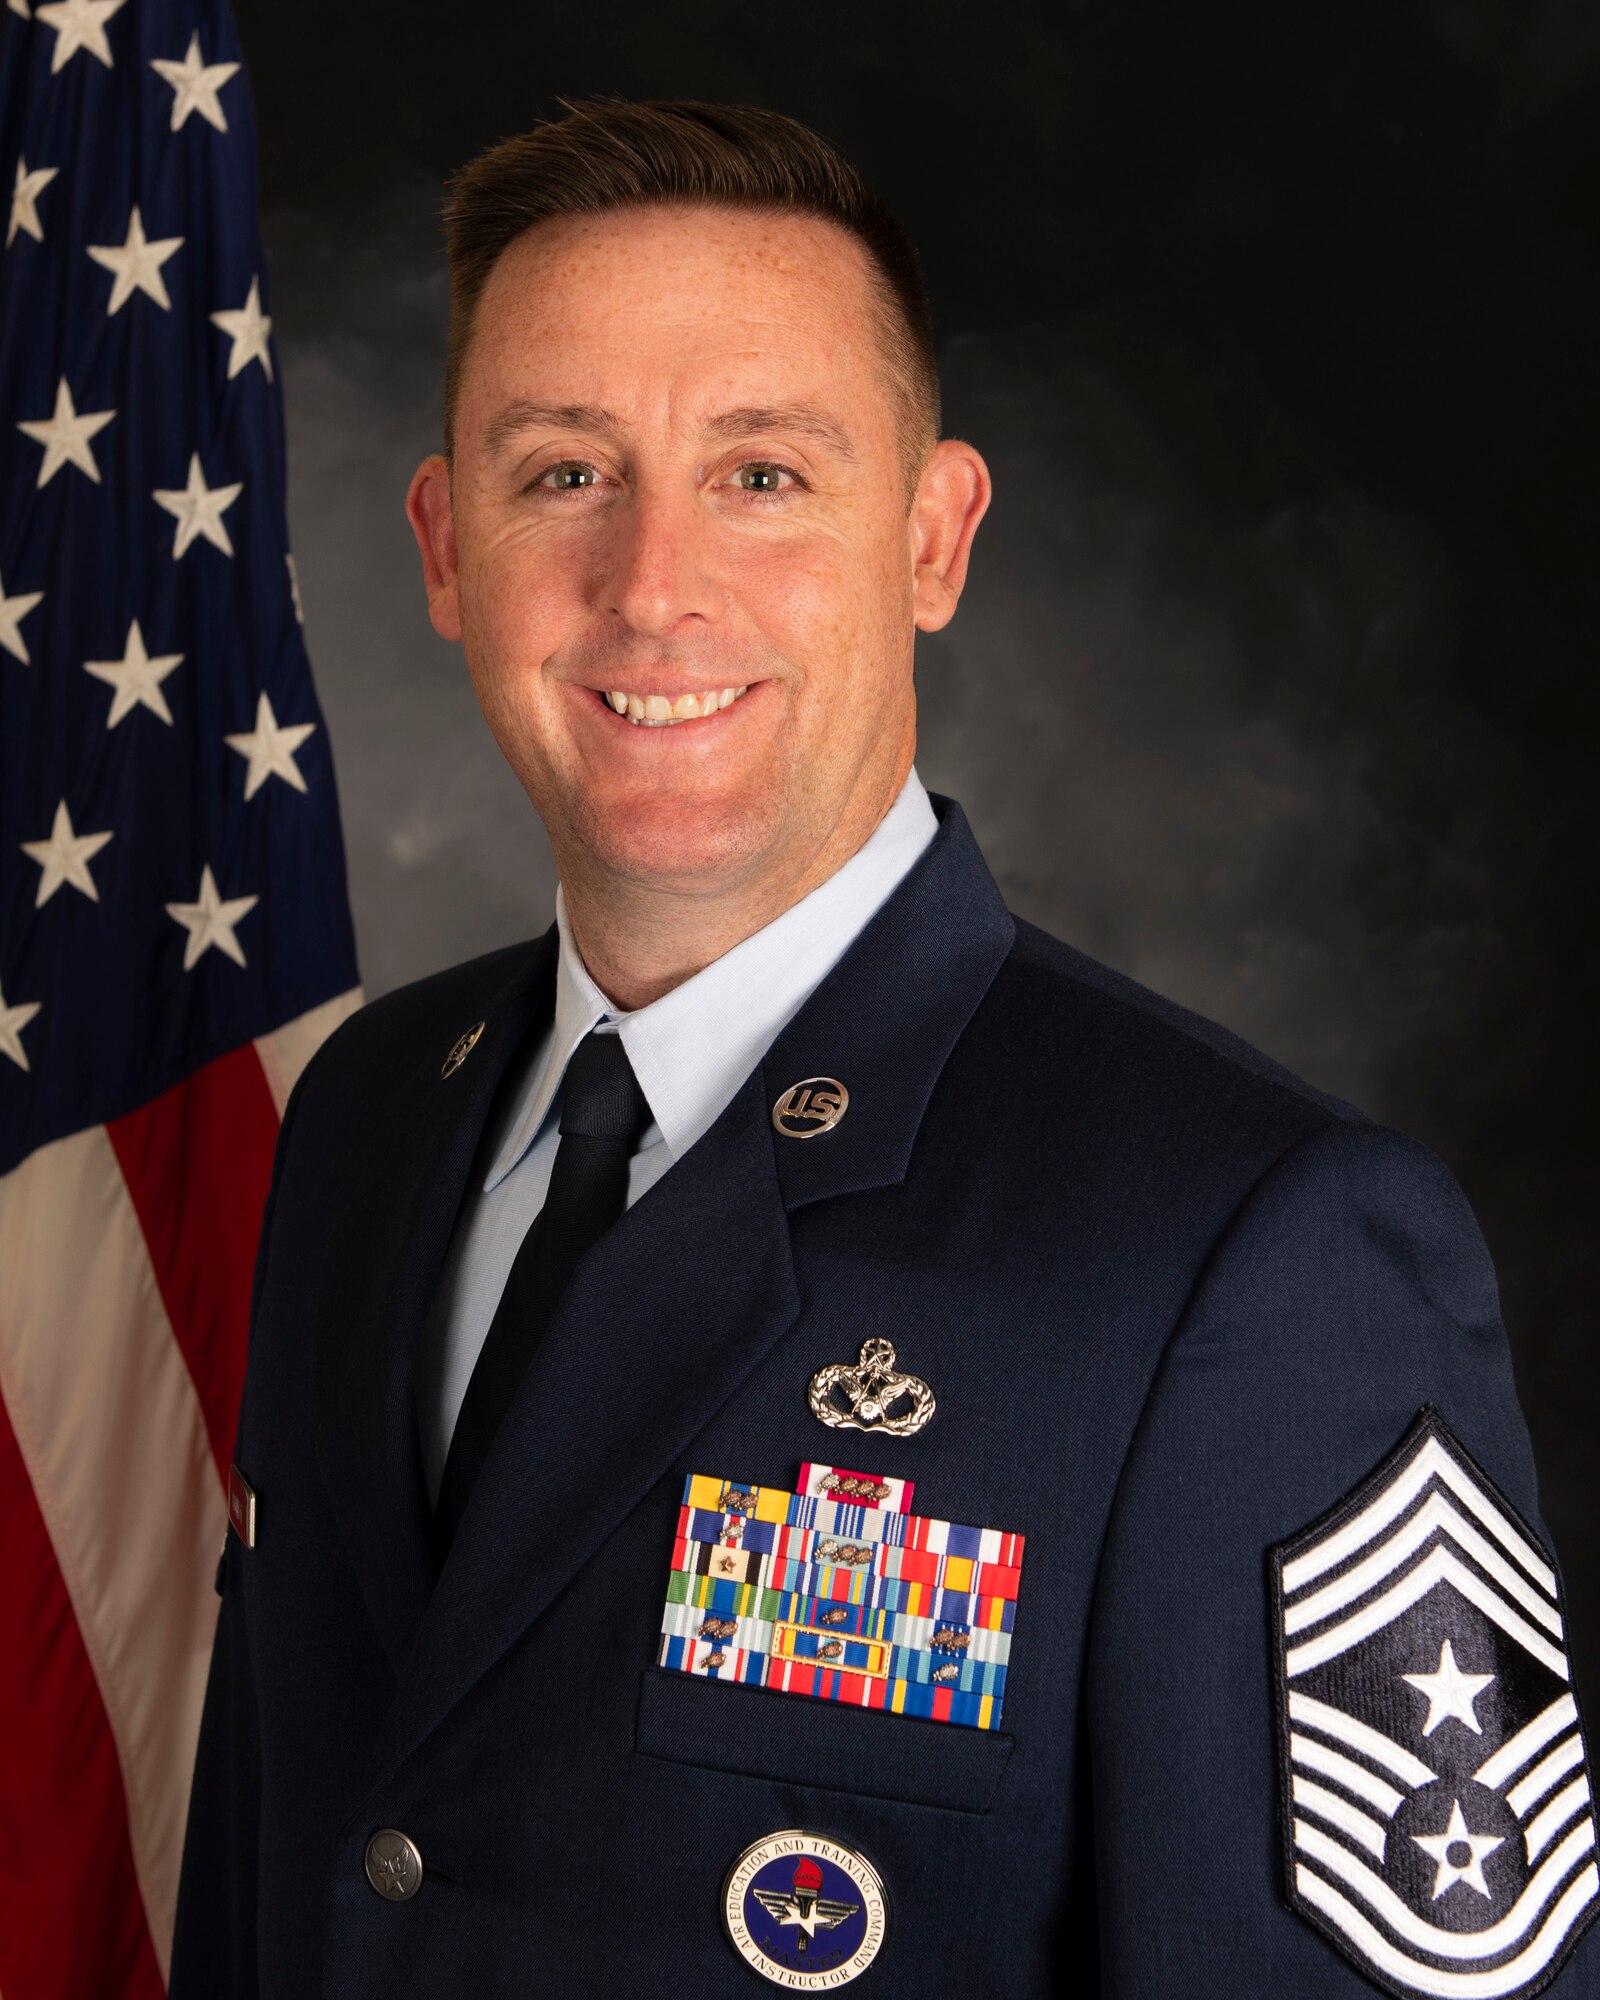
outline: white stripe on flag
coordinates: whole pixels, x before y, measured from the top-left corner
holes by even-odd
[[[107,1134],[98,1127],[41,1148],[0,1182],[0,1386],[104,1702],[119,1756],[128,1805],[133,1859],[162,1976],[167,1976],[188,1795],[218,1602],[210,1583],[226,1529],[224,1503],[197,1394],[164,1309],[138,1221]]]
[[[359,986],[333,998],[266,1035],[257,1038],[255,1044],[280,1120],[296,1080],[323,1040],[363,1004],[364,994]]]

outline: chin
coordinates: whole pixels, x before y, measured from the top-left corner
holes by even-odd
[[[641,883],[681,883],[685,889],[722,884],[760,863],[779,837],[782,805],[775,791],[741,792],[735,795],[649,791],[607,800],[583,799],[574,817],[581,842],[607,872]]]

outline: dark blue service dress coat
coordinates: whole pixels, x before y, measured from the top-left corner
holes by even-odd
[[[496,1086],[553,1006],[555,933],[392,993],[344,1024],[309,1065],[285,1116],[261,1248],[236,1463],[259,1497],[255,1547],[230,1534],[178,1909],[171,2000],[480,2000],[493,1995],[756,1997],[766,1981],[731,1945],[721,1911],[730,1865],[769,1832],[810,1829],[871,1863],[888,1907],[883,1945],[853,1989],[867,1999],[1515,1994],[1600,1995],[1592,1824],[1559,1610],[1490,1262],[1464,1197],[1433,1155],[1007,913],[958,807],[941,799],[935,841],[706,1134],[586,1257],[526,1374],[441,1571],[434,1573],[410,1367]],[[657,1664],[664,1592],[688,1474],[790,1487],[805,1460],[914,1480],[916,1513],[1026,1535],[1000,1728],[983,1730],[667,1671]],[[905,1438],[826,1429],[807,1402],[811,1376],[881,1336],[938,1398],[934,1421]],[[799,1079],[844,1083],[846,1115],[804,1143],[775,1130],[771,1107]],[[404,1901],[375,1892],[364,1864],[377,1829],[413,1840],[427,1872]],[[441,1077],[452,1043],[483,1021],[471,1056]]]

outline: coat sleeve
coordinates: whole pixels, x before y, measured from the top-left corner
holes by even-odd
[[[1312,1525],[1377,1469],[1429,1403],[1540,1536],[1532,1453],[1517,1400],[1490,1258],[1461,1190],[1428,1150],[1378,1126],[1333,1124],[1301,1140],[1272,1166],[1240,1207],[1212,1253],[1162,1359],[1123,1469],[1102,1558],[1090,1633],[1086,1706],[1103,1994],[1114,2000],[1185,2000],[1219,1994],[1353,2000],[1377,1987],[1287,1903],[1280,1811],[1269,1551]],[[1600,1995],[1600,1946],[1591,1932],[1550,1987],[1556,2000]]]
[[[190,1801],[179,1891],[168,2000],[257,2000],[256,1868],[260,1804],[260,1764],[257,1719],[237,1570],[239,1554],[231,1534],[222,1569],[225,1585],[212,1654]]]
[[[257,2000],[257,1893],[261,1789],[259,1728],[237,1536],[229,1529],[217,1578],[222,1597],[213,1645],[192,1782],[177,1903],[168,2000]],[[253,1276],[250,1325],[253,1338],[273,1242],[273,1218],[296,1111],[313,1068],[328,1046],[326,1042],[294,1086],[280,1129]]]

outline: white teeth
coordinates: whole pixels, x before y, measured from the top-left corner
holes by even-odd
[[[707,716],[726,708],[747,692],[747,685],[708,690],[702,694],[684,694],[673,699],[657,694],[641,696],[620,690],[607,691],[604,698],[618,715],[625,715],[634,725],[655,727]]]

